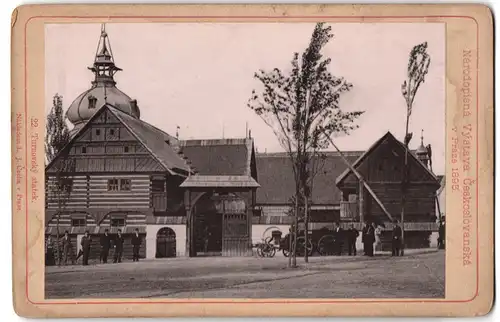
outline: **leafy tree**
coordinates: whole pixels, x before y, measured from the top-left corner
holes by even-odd
[[[402,178],[401,191],[402,198],[401,205],[401,217],[402,229],[401,254],[404,254],[404,218],[407,189],[409,185],[408,149],[408,147],[412,137],[412,133],[409,133],[409,123],[415,97],[418,90],[421,84],[424,83],[426,74],[427,74],[431,59],[427,51],[428,44],[425,41],[424,43],[414,46],[409,55],[409,59],[407,71],[407,80],[404,81],[401,87],[402,94],[405,100],[407,112],[404,143],[405,149],[405,153]]]
[[[297,236],[297,222],[303,205],[303,215],[306,227],[308,226],[308,214],[312,188],[312,180],[318,166],[314,165],[321,150],[328,147],[330,136],[340,133],[348,134],[358,127],[355,123],[356,119],[362,115],[362,111],[345,112],[341,110],[339,102],[340,96],[351,89],[352,85],[343,78],[334,76],[328,69],[331,59],[324,59],[321,51],[333,36],[331,28],[319,22],[315,27],[309,44],[299,59],[299,53],[295,53],[291,62],[291,71],[282,71],[278,68],[268,71],[260,70],[253,76],[260,82],[263,87],[259,93],[254,89],[247,105],[272,129],[282,147],[287,153],[291,162],[295,181],[294,209],[295,223],[293,227]],[[292,252],[289,266],[296,266],[296,252]],[[305,236],[307,244],[307,229],[305,229]]]
[[[66,117],[64,117],[62,96],[56,93],[53,98],[53,105],[47,117],[45,142],[46,162],[50,163],[57,154],[68,143],[70,138],[69,131],[68,127],[65,121]]]
[[[75,169],[75,161],[70,157],[68,149],[64,149],[70,140],[69,130],[65,121],[63,110],[62,96],[55,94],[53,100],[53,105],[47,117],[45,143],[46,161],[49,165],[56,157],[58,158],[53,165],[53,170],[50,175],[47,174],[46,182],[48,195],[47,200],[57,202],[56,225],[56,242],[57,240],[56,254],[59,260],[59,265],[61,258],[59,240],[60,231],[59,230],[60,216],[65,211],[67,203],[71,195],[73,184],[72,176]]]

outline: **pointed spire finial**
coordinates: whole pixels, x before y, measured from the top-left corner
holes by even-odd
[[[421,145],[423,146],[424,131],[422,128],[421,133]]]
[[[110,42],[109,38],[106,31],[106,24],[102,22],[101,27],[101,32],[97,47],[93,66],[88,68],[95,74],[95,79],[92,84],[103,83],[107,83],[115,85],[114,74],[118,71],[122,71],[115,64]]]

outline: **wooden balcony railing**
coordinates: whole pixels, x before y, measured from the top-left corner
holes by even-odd
[[[350,219],[359,217],[359,205],[357,201],[341,201],[340,206],[340,218],[343,219]]]

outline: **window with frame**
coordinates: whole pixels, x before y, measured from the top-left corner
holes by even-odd
[[[123,218],[111,218],[110,221],[110,226],[113,227],[124,227],[125,225],[125,219]]]
[[[96,108],[97,98],[92,95],[91,94],[88,98],[89,102],[89,109],[94,109]]]
[[[131,189],[131,180],[129,179],[121,179],[120,182],[120,190],[125,191],[130,191]]]
[[[108,182],[108,191],[130,191],[131,189],[131,180],[129,179],[109,179]]]
[[[119,180],[117,179],[109,179],[108,182],[108,191],[118,191],[119,189]]]
[[[115,130],[114,129],[110,129],[109,132],[109,133],[112,137],[115,133]]]
[[[95,132],[98,137],[101,133],[100,129],[96,129]]]
[[[73,218],[71,221],[71,226],[76,227],[82,227],[86,226],[86,220],[83,218]]]
[[[87,152],[87,150],[85,146],[81,147],[81,152],[82,154],[86,154]]]
[[[124,152],[127,153],[129,152],[129,147],[127,146],[124,147]]]
[[[151,183],[152,192],[165,192],[165,180],[159,180],[153,179]]]
[[[62,192],[66,192],[67,193],[71,192],[73,184],[73,179],[71,178],[61,178],[58,184],[59,184],[59,188]]]

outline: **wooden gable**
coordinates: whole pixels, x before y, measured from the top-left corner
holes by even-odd
[[[396,183],[401,182],[402,178],[402,171],[404,164],[405,150],[403,145],[394,138],[389,132],[383,139],[370,150],[366,154],[359,164],[355,167],[367,182]],[[410,178],[410,182],[437,183],[436,179],[425,167],[425,166],[408,151],[408,162]],[[358,183],[356,176],[350,171],[346,178],[344,178],[343,183]]]
[[[46,169],[47,172],[55,172],[61,168],[64,157],[62,155],[68,154],[70,159],[74,160],[74,172],[95,172],[162,172],[166,171],[162,164],[153,156],[127,127],[107,108],[105,106],[95,114],[75,136],[65,148],[65,152],[57,156],[54,161],[49,164]]]

